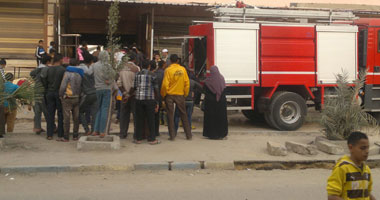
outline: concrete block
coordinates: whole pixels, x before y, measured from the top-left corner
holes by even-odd
[[[330,142],[324,141],[318,141],[317,140],[316,145],[318,149],[319,150],[326,153],[334,155],[340,155],[345,153],[343,152],[345,152],[343,147],[337,145]]]
[[[298,154],[305,155],[316,155],[318,153],[316,149],[316,147],[309,145],[296,142],[291,141],[287,141],[285,144],[287,150]]]
[[[160,162],[158,163],[141,163],[135,164],[134,168],[136,169],[134,170],[169,170],[169,163],[167,162]]]
[[[308,149],[310,155],[317,155],[318,154],[318,150],[316,146],[314,145],[308,145],[307,149]]]
[[[329,143],[334,144],[343,148],[345,153],[349,153],[349,150],[347,145],[347,141],[345,140],[330,140],[328,139],[324,136],[317,136],[315,140],[315,144],[320,141],[328,142]]]
[[[175,162],[171,163],[171,169],[174,170],[196,170],[201,168],[200,166],[200,162]]]
[[[267,144],[267,150],[270,155],[275,156],[286,156],[288,154],[287,150],[285,146],[276,142],[268,141]]]
[[[235,168],[234,162],[233,161],[229,162],[207,162],[207,160],[204,164],[205,169],[222,170],[234,170]]]
[[[370,147],[369,150],[369,156],[378,155],[380,154],[380,147],[376,145],[374,145]]]
[[[108,135],[103,138],[101,138],[97,136],[81,136],[77,144],[77,149],[80,150],[86,151],[87,150],[115,150],[120,149],[120,140],[119,136],[112,135]]]

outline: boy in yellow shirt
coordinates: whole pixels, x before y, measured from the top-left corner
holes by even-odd
[[[373,182],[370,169],[365,163],[368,157],[369,151],[369,141],[367,135],[361,132],[352,132],[347,141],[351,156],[344,156],[339,160],[334,168],[332,173],[328,180],[327,189],[328,196],[328,200],[349,200],[353,199],[358,200],[376,200],[374,196],[371,194]]]

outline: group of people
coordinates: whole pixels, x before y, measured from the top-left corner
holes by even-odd
[[[169,55],[167,48],[162,50],[162,55],[156,53],[153,60],[148,60],[138,48],[125,49],[121,52],[117,52],[113,59],[118,63],[123,61],[123,65],[116,77],[107,71],[110,57],[109,51],[100,51],[99,47],[96,52],[90,55],[84,42],[77,50],[77,59],[71,59],[68,66],[64,67],[62,55],[55,53],[53,57],[48,54],[41,54],[41,58],[38,58],[39,66],[29,74],[36,80],[36,87],[41,84],[44,91],[44,97],[42,101],[36,101],[33,106],[35,114],[34,121],[34,131],[39,134],[44,131],[41,126],[41,115],[44,114],[47,124],[47,139],[52,141],[54,132],[58,133],[57,141],[69,142],[70,128],[70,118],[73,117],[73,140],[79,140],[79,125],[82,124],[86,135],[105,137],[109,132],[111,118],[114,104],[119,100],[120,110],[118,116],[120,127],[120,138],[127,138],[131,115],[133,116],[134,127],[133,136],[134,143],[139,144],[146,138],[150,144],[157,144],[161,142],[155,138],[160,135],[159,126],[161,121],[167,121],[169,133],[169,140],[174,141],[176,137],[180,118],[187,139],[192,140],[191,125],[191,118],[194,106],[194,99],[195,90],[205,92],[204,107],[204,136],[211,139],[224,139],[228,133],[228,128],[224,78],[219,72],[216,66],[211,66],[209,75],[205,80],[203,86],[197,82],[195,75],[188,69],[180,64],[178,56],[174,54]],[[55,114],[58,114],[58,125],[55,124]],[[163,117],[160,113],[164,110],[168,115]]]

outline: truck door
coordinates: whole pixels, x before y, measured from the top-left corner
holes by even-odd
[[[375,48],[374,57],[373,74],[373,84],[376,85],[380,84],[380,28],[375,28]],[[371,69],[368,70],[371,71]]]

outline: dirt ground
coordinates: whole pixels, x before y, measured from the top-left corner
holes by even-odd
[[[315,156],[303,156],[292,153],[285,157],[278,157],[270,156],[266,151],[266,145],[267,141],[274,141],[282,143],[289,140],[304,143],[309,143],[313,141],[316,136],[323,135],[320,131],[321,127],[317,123],[308,121],[301,129],[291,132],[282,132],[276,131],[270,128],[264,123],[253,123],[246,119],[239,113],[231,113],[229,116],[229,135],[227,140],[209,140],[202,137],[202,112],[196,110],[193,120],[196,129],[193,130],[194,136],[192,141],[185,140],[185,136],[181,131],[174,142],[168,141],[167,126],[160,126],[161,134],[159,138],[163,143],[153,146],[146,143],[138,145],[132,143],[131,135],[125,140],[121,140],[121,149],[116,151],[101,151],[81,152],[76,149],[77,142],[71,141],[67,143],[46,140],[46,134],[36,135],[32,132],[32,122],[31,118],[26,116],[33,116],[32,112],[25,110],[20,110],[18,117],[19,119],[16,125],[15,132],[7,135],[4,142],[5,146],[0,152],[0,166],[50,165],[93,164],[132,164],[146,162],[179,161],[218,161],[222,162],[226,161],[247,160],[309,160],[336,159],[341,156],[329,155],[321,152]],[[112,132],[117,133],[119,129],[117,124],[112,124]],[[370,138],[375,141],[380,141],[379,137],[375,135]],[[380,155],[371,157],[372,158],[380,158]]]

